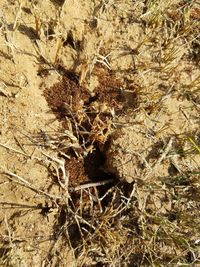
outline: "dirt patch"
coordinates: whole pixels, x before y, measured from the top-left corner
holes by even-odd
[[[55,84],[50,88],[49,88],[44,91],[44,95],[46,99],[49,106],[52,110],[58,117],[60,119],[64,118],[66,114],[65,109],[65,105],[70,106],[73,113],[77,112],[83,108],[85,102],[88,102],[90,95],[85,89],[80,86],[79,87],[78,81],[74,73],[65,71],[65,76],[63,76],[62,81]]]
[[[96,77],[98,77],[98,85],[93,92],[90,92],[85,88],[79,84],[79,78],[73,71],[69,71],[65,70],[60,66],[62,70],[63,77],[61,82],[55,84],[51,87],[44,90],[44,95],[48,103],[50,108],[56,113],[61,113],[64,109],[65,104],[71,106],[73,112],[77,112],[84,107],[88,113],[91,111],[89,107],[93,106],[95,112],[95,104],[100,107],[104,105],[104,109],[102,112],[108,111],[113,108],[116,113],[119,114],[121,113],[125,105],[125,97],[123,93],[122,84],[120,80],[115,78],[114,74],[108,72],[102,69],[99,69],[94,72]]]
[[[88,182],[88,177],[87,172],[86,174],[84,167],[84,163],[82,159],[82,161],[77,159],[78,158],[73,158],[67,162],[65,167],[66,169],[67,172],[68,170],[70,177],[70,185],[75,186],[84,183]]]

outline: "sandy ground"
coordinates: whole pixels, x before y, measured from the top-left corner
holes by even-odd
[[[61,234],[67,215],[59,204],[68,192],[63,189],[64,182],[63,163],[69,177],[69,185],[73,187],[97,178],[103,174],[120,181],[129,187],[132,182],[162,185],[164,179],[185,173],[193,173],[199,170],[200,119],[199,64],[190,57],[189,40],[184,44],[184,36],[170,41],[171,33],[158,31],[158,27],[153,30],[148,21],[148,14],[144,15],[146,6],[145,1],[79,1],[75,0],[63,1],[24,1],[0,0],[0,163],[0,236],[1,240],[0,255],[2,266],[123,266],[113,260],[102,263],[100,252],[97,258],[82,252],[78,257],[73,247],[66,240],[67,233]],[[148,208],[163,213],[169,212],[174,204],[162,201],[163,195],[156,193],[148,203]],[[77,115],[75,124],[64,118],[62,107],[72,107],[72,112]],[[91,131],[86,138],[78,138],[76,134],[70,134],[70,129],[73,133],[76,123],[81,125],[81,131]],[[179,5],[181,1],[174,2],[169,9],[169,16],[173,24],[175,5]],[[89,157],[96,147],[105,158],[105,162],[95,156]],[[199,18],[195,5],[191,16]],[[145,192],[139,205],[145,205]],[[87,168],[83,164],[86,155],[88,157]],[[126,266],[147,266],[145,265],[128,265],[128,258]],[[168,43],[163,44],[164,35]],[[152,208],[153,199],[157,206]],[[195,201],[191,205],[198,207]],[[73,153],[73,160],[68,159]],[[164,3],[162,8],[165,13]]]

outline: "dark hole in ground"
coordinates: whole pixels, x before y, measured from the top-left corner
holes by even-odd
[[[87,172],[88,178],[92,181],[98,181],[99,179],[101,180],[104,178],[105,174],[105,173],[102,168],[104,164],[105,161],[103,153],[102,153],[98,147],[96,147],[95,151],[94,151],[86,156],[84,159],[84,167],[86,174]]]
[[[115,185],[118,181],[114,175],[105,172],[103,168],[105,161],[104,155],[97,146],[96,148],[92,153],[88,154],[85,158],[80,160],[74,157],[69,160],[66,164],[66,171],[68,171],[70,179],[69,182],[72,193],[72,199],[75,206],[80,204],[79,203],[81,195],[81,189],[73,193],[73,189],[80,185],[87,183],[92,183],[99,182],[112,179],[113,181],[111,183],[97,187],[98,196],[101,197],[114,185]],[[109,203],[111,195],[109,193],[102,202],[103,207]],[[84,193],[82,196],[85,202],[89,201],[88,193]],[[90,189],[91,193],[96,195],[92,187]]]

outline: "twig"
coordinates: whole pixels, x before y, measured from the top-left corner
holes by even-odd
[[[8,224],[7,217],[5,214],[4,220],[6,228],[7,229],[9,242],[11,246],[13,245],[12,241],[12,237],[10,229]]]
[[[34,205],[29,205],[11,202],[0,202],[0,204],[2,207],[2,209],[10,209],[14,208],[13,209],[17,208],[24,209],[38,209],[40,210],[48,208],[46,206]],[[53,206],[48,206],[49,209],[54,209],[56,208],[52,205]]]
[[[131,192],[130,197],[129,197],[127,202],[126,205],[128,207],[136,192],[137,188],[137,183],[134,183],[133,188]]]
[[[105,185],[113,182],[115,180],[113,179],[107,179],[109,180],[98,181],[100,182],[89,183],[77,186],[73,188],[71,188],[72,191],[76,191],[86,189],[91,187],[95,187]]]
[[[155,170],[158,165],[161,165],[159,164],[163,161],[164,157],[165,159],[166,157],[169,152],[169,151],[171,148],[173,140],[173,138],[170,138],[169,142],[168,143],[160,157],[154,165],[152,169],[154,169]]]
[[[101,202],[106,196],[107,196],[113,192],[115,188],[113,187],[112,187],[100,198],[99,198]]]
[[[85,219],[78,215],[74,213],[74,215],[77,222],[77,218],[78,220],[79,218],[80,222],[84,223],[90,227],[94,230],[96,230],[95,226],[94,226],[87,221]]]
[[[14,152],[22,155],[27,157],[31,157],[25,153],[10,147],[8,147],[8,146],[1,143],[0,142],[0,146],[4,148]]]
[[[9,176],[8,179],[13,180],[11,181],[16,182],[34,191],[38,193],[40,193],[48,197],[55,199],[61,199],[61,197],[59,196],[52,195],[42,190],[37,188],[30,183],[28,181],[21,177],[13,173],[8,171],[4,171],[3,173],[8,176]]]
[[[26,155],[26,152],[23,147],[19,140],[18,139],[15,135],[13,132],[13,134],[14,138],[18,146],[20,147],[21,151],[23,151]]]
[[[57,175],[58,181],[62,189],[64,189],[66,193],[66,201],[68,201],[69,195],[68,189],[69,179],[69,175],[68,171],[66,174],[65,165],[65,160],[61,160],[50,156],[47,154],[43,152],[41,153],[48,158],[50,160],[56,163],[57,164],[56,168],[53,166],[55,168]],[[60,177],[59,171],[60,169],[62,173],[62,177]],[[64,183],[62,182],[63,180],[64,182]]]
[[[99,200],[99,195],[96,187],[94,187],[96,198],[99,206],[100,212],[101,214],[103,211],[103,210],[100,199]]]

